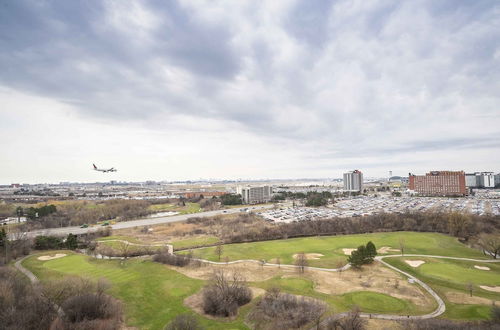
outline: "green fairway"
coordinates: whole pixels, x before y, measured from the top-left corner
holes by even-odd
[[[293,255],[300,252],[311,253],[319,253],[325,255],[318,259],[309,261],[310,266],[329,267],[335,267],[337,261],[347,261],[342,248],[354,248],[371,241],[379,248],[385,246],[398,249],[400,239],[404,240],[405,253],[437,255],[478,258],[486,258],[480,251],[472,249],[458,242],[456,238],[445,235],[433,233],[401,232],[393,233],[379,233],[339,236],[312,237],[270,241],[224,245],[222,258],[227,257],[231,260],[244,259],[264,259],[268,261],[279,257],[282,263],[290,264],[294,262]],[[214,261],[218,260],[214,247],[195,250],[195,256]],[[389,252],[393,254],[398,252]]]
[[[131,243],[142,244],[146,244],[148,243],[144,243],[137,239],[132,237],[127,236],[123,236],[113,235],[112,236],[102,237],[97,238],[96,241],[101,241],[120,240],[127,241]]]
[[[491,318],[491,305],[460,304],[454,304],[448,302],[446,305],[448,310],[442,315],[446,318],[456,320],[485,320]]]
[[[127,324],[143,329],[162,329],[172,319],[177,315],[183,313],[192,313],[190,309],[182,304],[184,299],[200,290],[203,285],[204,281],[189,278],[162,265],[150,261],[136,260],[128,260],[123,266],[119,260],[99,260],[66,251],[61,252],[70,254],[65,257],[48,261],[38,261],[36,256],[28,258],[23,262],[24,266],[31,270],[43,281],[60,278],[65,275],[76,275],[93,279],[105,278],[111,282],[112,286],[110,293],[124,302]],[[209,329],[246,329],[243,323],[243,312],[234,322],[218,322],[199,316],[200,322]],[[251,306],[245,306],[246,310]]]
[[[212,236],[206,236],[204,237],[200,237],[185,239],[174,241],[171,243],[174,247],[174,249],[183,249],[200,246],[215,244],[215,243],[219,242],[219,238]]]
[[[356,292],[348,293],[343,296],[347,304],[352,307],[357,306],[364,312],[373,313],[402,313],[407,311],[411,311],[414,309],[409,302],[383,294],[367,291]]]
[[[201,208],[199,203],[191,203],[187,202],[189,203],[185,203],[185,206],[181,206],[174,204],[169,203],[161,204],[156,204],[149,206],[149,210],[156,212],[162,212],[167,211],[178,212],[181,214],[187,214],[196,213],[201,211]]]
[[[452,303],[446,299],[446,293],[452,291],[457,291],[469,294],[468,287],[468,283],[472,283],[473,287],[473,295],[494,300],[500,300],[500,293],[488,291],[480,288],[479,285],[496,286],[500,285],[500,263],[484,263],[433,258],[409,257],[400,257],[396,258],[386,258],[385,261],[415,276],[431,286],[445,301],[447,310],[443,317],[454,319],[467,319],[471,320],[486,319],[490,317],[491,305],[463,304]],[[421,260],[426,262],[416,268],[409,266],[404,260]],[[490,267],[490,270],[480,270],[473,267],[476,265]]]

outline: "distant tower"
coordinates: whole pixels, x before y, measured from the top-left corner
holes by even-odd
[[[389,173],[389,177],[390,179],[393,175],[392,174],[392,170],[390,170]]]

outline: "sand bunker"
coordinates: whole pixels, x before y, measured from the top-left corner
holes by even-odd
[[[318,253],[305,253],[305,255],[306,259],[313,260],[321,259],[319,258],[324,256],[325,255]],[[297,259],[299,255],[300,254],[294,254],[293,257],[295,259]]]
[[[378,253],[383,254],[391,252],[400,252],[400,249],[395,249],[391,247],[385,246],[382,247],[377,250]]]
[[[53,255],[55,256],[51,256],[45,255],[47,256],[41,256],[36,259],[43,261],[47,261],[49,260],[61,258],[66,256],[66,254],[58,254],[60,253]]]
[[[496,292],[500,293],[500,286],[480,286],[480,288],[488,291]]]
[[[489,271],[490,269],[489,267],[483,266],[474,265],[474,268],[481,270],[485,270]]]
[[[351,255],[353,251],[357,250],[358,249],[348,248],[344,248],[342,249],[345,255]]]
[[[406,260],[404,261],[412,267],[416,268],[425,263],[425,261],[419,260]]]

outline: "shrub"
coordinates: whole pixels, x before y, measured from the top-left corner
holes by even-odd
[[[182,314],[180,315],[179,315],[168,324],[165,328],[165,330],[203,330],[204,328],[200,325],[198,321],[193,315],[187,314]]]
[[[266,292],[264,296],[256,306],[254,310],[250,313],[249,318],[256,323],[256,328],[269,329],[287,329],[300,328],[311,322],[319,320],[321,316],[326,310],[325,304],[312,298],[300,297],[290,294],[282,293],[276,288],[272,288]]]
[[[177,255],[168,253],[168,250],[162,250],[153,256],[153,261],[165,264],[174,265],[172,266],[184,267],[190,264],[192,260],[192,258],[190,254],[185,256],[183,255]]]
[[[252,293],[245,281],[238,273],[234,273],[231,279],[226,276],[223,271],[218,271],[213,274],[211,283],[204,288],[203,293],[203,308],[205,313],[213,315],[226,317],[236,315],[239,306],[241,306],[251,301],[252,297]]]

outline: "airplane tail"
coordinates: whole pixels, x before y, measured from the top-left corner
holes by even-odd
[[[93,165],[94,169],[97,169],[96,165],[94,163]]]

